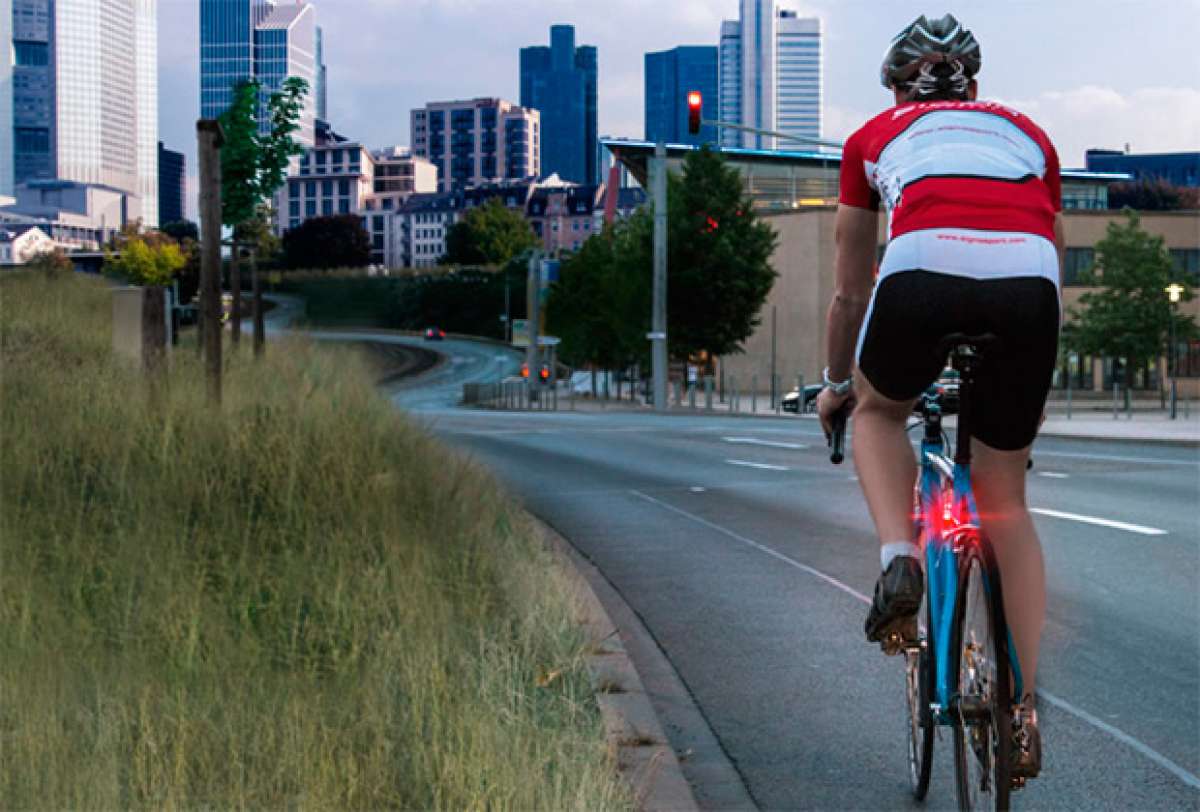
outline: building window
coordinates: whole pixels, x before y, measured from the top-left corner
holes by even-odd
[[[1088,247],[1067,247],[1064,262],[1064,286],[1082,286],[1084,275],[1089,273],[1094,264],[1095,249]]]
[[[17,41],[12,42],[13,49],[14,65],[19,66],[42,67],[49,65],[49,53],[48,42]]]
[[[338,194],[342,196],[348,196],[350,193],[350,185],[348,180],[343,179],[338,181]]]
[[[305,213],[306,217],[312,217],[316,216],[316,201],[313,199],[307,199],[305,206]]]
[[[1193,285],[1200,284],[1200,249],[1170,249],[1169,252],[1175,276]]]
[[[20,154],[48,154],[50,150],[49,128],[33,128],[17,127],[14,132],[15,136],[15,153]]]
[[[334,208],[332,199],[323,199],[322,202],[322,214],[325,216],[329,216],[333,214],[333,210]]]

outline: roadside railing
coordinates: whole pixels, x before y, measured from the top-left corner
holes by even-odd
[[[462,405],[502,410],[557,411],[560,407],[560,395],[558,386],[545,385],[531,386],[526,380],[483,383],[463,383]],[[574,399],[568,386],[566,399],[574,409]]]

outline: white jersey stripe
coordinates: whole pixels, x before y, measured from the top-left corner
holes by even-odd
[[[1017,125],[994,113],[965,110],[943,110],[928,113],[918,118],[884,147],[876,162],[866,164],[869,181],[889,209],[901,205],[904,187],[925,177],[954,176],[1011,181],[1032,177],[1043,178],[1046,171],[1046,159],[1041,147]]]
[[[1057,252],[1052,242],[1044,237],[1024,232],[984,231],[965,229],[937,228],[908,232],[892,239],[888,244],[880,269],[879,280],[893,273],[909,270],[934,271],[983,280],[1015,277],[1038,276],[1046,278],[1058,286],[1059,280]]]

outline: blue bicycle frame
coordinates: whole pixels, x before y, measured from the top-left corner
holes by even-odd
[[[933,696],[937,709],[935,717],[939,724],[952,724],[949,709],[957,694],[957,675],[949,673],[951,641],[960,575],[960,555],[967,545],[980,543],[980,519],[971,487],[969,462],[950,462],[945,455],[945,443],[942,436],[940,406],[926,403],[925,431],[921,446],[921,460],[918,501],[919,505],[920,541],[925,552],[929,614],[928,644],[936,667]],[[1008,632],[1008,649],[1016,697],[1023,696],[1023,684],[1015,647]],[[985,574],[984,587],[991,592]],[[951,492],[945,493],[947,481]]]

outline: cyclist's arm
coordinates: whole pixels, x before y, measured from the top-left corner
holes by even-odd
[[[856,338],[868,306],[873,287],[878,228],[878,211],[840,204],[837,209],[835,229],[835,291],[827,314],[826,335],[827,357],[830,377],[837,382],[849,378],[853,364]]]

